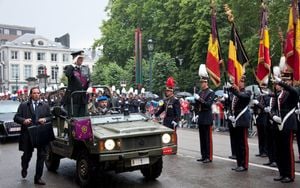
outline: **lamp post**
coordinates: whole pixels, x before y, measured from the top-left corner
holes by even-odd
[[[55,67],[55,81],[56,87],[55,85],[56,89],[58,88],[57,84],[58,70],[59,68],[57,64]]]
[[[18,74],[17,72],[15,77],[16,79],[16,94],[18,90]]]
[[[152,55],[154,48],[154,44],[152,39],[149,39],[147,45],[148,50],[149,54],[149,64],[150,62],[149,67],[149,91],[152,92],[152,57],[153,53]]]

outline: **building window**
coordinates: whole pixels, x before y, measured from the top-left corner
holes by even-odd
[[[9,35],[10,34],[9,29],[4,29],[4,34]]]
[[[24,59],[27,60],[31,60],[31,52],[24,52]]]
[[[57,83],[58,75],[59,67],[57,66],[52,66],[51,69],[51,78],[52,80],[56,80]]]
[[[2,53],[0,51],[0,60],[2,60]]]
[[[30,65],[24,65],[24,80],[25,80],[30,77],[32,76],[32,66]]]
[[[47,74],[47,70],[45,66],[41,65],[38,67],[38,75],[40,75],[43,74],[41,75]]]
[[[40,61],[45,60],[45,53],[38,52],[37,55],[37,60],[38,60]]]
[[[18,59],[18,51],[11,51],[11,59],[15,60]]]
[[[3,28],[0,28],[0,34],[3,34]]]
[[[52,61],[56,62],[57,60],[57,54],[55,53],[51,53],[51,61]]]
[[[68,62],[69,60],[69,54],[63,54],[63,62]]]
[[[18,80],[19,78],[19,65],[15,64],[11,64],[11,79],[14,80]]]
[[[22,35],[22,31],[21,30],[17,30],[16,34],[19,36]]]

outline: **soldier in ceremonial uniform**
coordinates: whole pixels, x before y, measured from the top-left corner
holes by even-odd
[[[198,116],[198,122],[200,142],[201,158],[196,160],[200,162],[207,163],[212,162],[212,158],[213,152],[212,147],[213,149],[212,140],[212,129],[213,121],[212,106],[215,96],[214,92],[209,88],[208,84],[208,80],[209,78],[204,64],[201,64],[199,70],[199,71],[201,90],[199,94],[194,93],[195,103],[195,110]]]
[[[269,80],[265,79],[265,82],[260,84],[260,88],[262,93],[255,99],[252,100],[253,105],[253,111],[254,109],[256,115],[255,118],[255,122],[257,129],[258,141],[259,153],[255,155],[258,157],[267,157],[267,140],[266,142],[267,134],[267,127],[269,115],[264,109],[265,109],[265,107],[269,106],[270,97],[267,92],[267,85],[268,81]]]
[[[64,101],[65,107],[69,114],[75,117],[81,117],[87,115],[87,105],[88,101],[86,93],[84,91],[87,91],[88,88],[90,83],[90,71],[88,67],[89,66],[82,65],[84,56],[84,51],[77,51],[70,54],[73,56],[73,65],[69,65],[64,68],[64,72],[68,79],[68,84],[66,92]],[[73,107],[72,109],[71,102],[71,94],[76,91],[83,91],[83,92],[73,94],[72,96],[73,100]]]
[[[271,117],[278,125],[278,129],[276,132],[276,143],[277,163],[279,171],[279,177],[274,178],[274,181],[280,181],[283,183],[289,183],[294,181],[295,175],[294,153],[293,146],[293,133],[297,128],[297,120],[295,112],[298,100],[298,93],[296,89],[292,87],[292,73],[284,72],[281,75],[281,79],[279,76],[280,74],[273,70],[274,78],[273,82],[278,85],[282,87],[282,89],[276,101],[277,102],[272,111]]]
[[[181,114],[180,103],[178,99],[174,96],[174,92],[175,82],[173,78],[171,77],[170,77],[167,79],[165,92],[165,98],[162,105],[160,106],[159,110],[155,113],[155,117],[159,117],[159,115],[163,112],[165,112],[165,116],[163,120],[163,125],[164,125],[172,129],[176,129],[180,120]]]
[[[248,137],[248,129],[250,126],[251,114],[248,106],[250,101],[251,96],[251,92],[245,90],[245,75],[244,77],[243,75],[238,84],[238,86],[234,85],[230,88],[229,89],[229,90],[234,96],[232,100],[232,113],[230,117],[228,119],[232,122],[234,135],[233,133],[233,139],[236,145],[236,150],[235,148],[237,160],[237,167],[231,169],[237,172],[247,171],[248,169],[249,158]]]

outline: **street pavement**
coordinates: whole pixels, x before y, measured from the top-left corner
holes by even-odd
[[[212,163],[203,164],[196,161],[200,156],[199,138],[197,129],[178,129],[178,154],[174,156],[164,156],[164,167],[161,176],[155,181],[145,181],[143,177],[139,171],[129,172],[117,174],[113,172],[106,173],[97,179],[95,187],[118,188],[171,188],[229,188],[234,187],[253,188],[267,187],[278,188],[285,187],[300,188],[300,164],[296,164],[296,177],[295,182],[286,185],[279,182],[274,182],[273,178],[279,175],[276,168],[269,167],[261,165],[269,160],[266,158],[254,157],[258,150],[257,141],[257,137],[249,138],[249,157],[250,163],[248,172],[235,172],[230,169],[236,166],[236,162],[228,158],[230,154],[229,136],[227,132],[214,132],[213,137],[213,146],[214,154]],[[28,176],[26,179],[21,178],[20,171],[20,158],[22,153],[18,149],[18,145],[16,140],[11,140],[4,144],[0,144],[0,188],[27,188],[35,187],[33,180],[35,168],[36,153],[34,153],[30,166]],[[63,159],[57,173],[48,172],[45,166],[43,178],[48,185],[42,187],[69,188],[78,186],[75,180],[75,161],[67,159]],[[298,152],[295,142],[294,147],[297,158]]]

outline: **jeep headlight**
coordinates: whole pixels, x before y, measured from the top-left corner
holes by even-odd
[[[116,145],[114,140],[112,139],[107,139],[104,144],[105,149],[111,151],[109,150],[113,150],[115,148],[115,144]]]
[[[165,145],[166,144],[170,143],[171,139],[171,138],[170,134],[166,133],[165,132],[162,136],[162,141]]]

